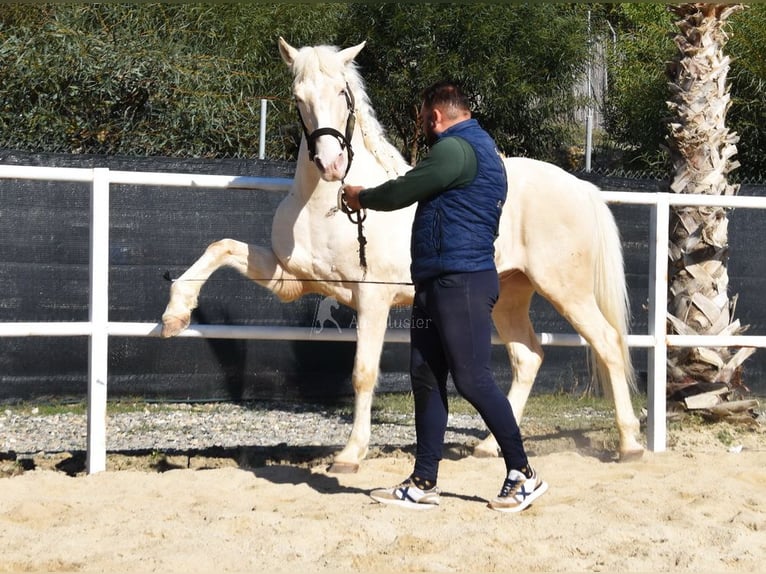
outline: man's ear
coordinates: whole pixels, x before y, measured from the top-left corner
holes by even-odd
[[[444,119],[444,115],[442,111],[438,108],[433,108],[431,111],[431,126],[435,126],[441,123]]]

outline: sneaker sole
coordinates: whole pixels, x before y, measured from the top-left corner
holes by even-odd
[[[548,489],[548,484],[543,480],[534,491],[519,505],[511,507],[507,507],[493,506],[491,502],[486,505],[493,510],[506,513],[517,513],[522,511],[529,507],[534,501],[545,493]]]
[[[439,506],[439,502],[421,503],[398,499],[379,498],[371,495],[371,498],[378,503],[405,508],[413,510],[424,510],[434,508]]]

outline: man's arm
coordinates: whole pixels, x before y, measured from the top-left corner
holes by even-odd
[[[405,207],[448,189],[460,187],[469,183],[476,177],[477,165],[475,153],[468,143],[458,137],[449,137],[438,141],[432,148],[428,156],[418,163],[414,168],[403,175],[372,188],[365,189],[358,186],[344,186],[344,193],[351,209],[368,208],[375,210],[390,211]]]

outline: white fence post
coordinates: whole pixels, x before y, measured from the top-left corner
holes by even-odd
[[[667,368],[667,328],[666,321],[667,307],[669,220],[669,193],[658,193],[656,203],[651,206],[649,247],[650,245],[648,332],[655,340],[654,346],[648,348],[647,421],[647,446],[650,451],[661,452],[666,449],[666,390]]]
[[[261,99],[260,102],[261,106],[260,113],[260,123],[259,146],[259,159],[265,159],[266,128],[267,124],[267,99]]]
[[[88,401],[87,432],[87,470],[89,474],[104,471],[106,467],[106,419],[108,356],[108,283],[109,261],[109,170],[105,168],[94,168],[90,202],[90,306],[89,315],[90,327],[89,350]]]

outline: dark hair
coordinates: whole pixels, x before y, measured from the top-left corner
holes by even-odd
[[[428,87],[423,93],[423,102],[426,107],[431,108],[438,107],[451,108],[462,111],[470,111],[470,102],[460,85],[453,81],[449,80],[442,80]]]

